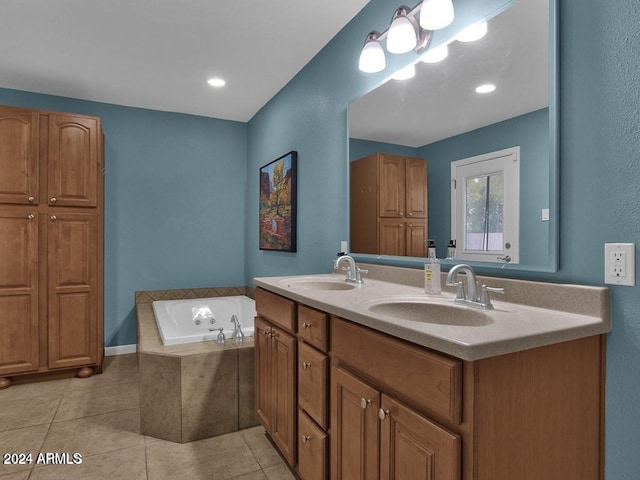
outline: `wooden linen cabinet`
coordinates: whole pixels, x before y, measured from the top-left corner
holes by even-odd
[[[0,388],[33,380],[73,375],[86,376],[101,370],[103,351],[103,139],[99,117],[0,106],[0,328],[3,334],[0,340]]]

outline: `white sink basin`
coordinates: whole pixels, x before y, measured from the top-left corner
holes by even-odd
[[[364,303],[365,308],[372,314],[386,316],[409,321],[452,326],[477,327],[484,326],[493,323],[492,315],[483,310],[457,305],[453,303],[444,303],[428,298],[416,296],[404,296],[402,297],[390,297],[370,300]]]
[[[338,291],[345,291],[354,289],[356,285],[352,283],[348,283],[343,280],[310,278],[300,278],[296,279],[288,279],[282,284],[289,288],[307,290]]]

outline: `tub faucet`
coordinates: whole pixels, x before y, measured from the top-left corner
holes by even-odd
[[[364,283],[361,273],[368,273],[368,271],[361,269],[356,265],[355,260],[351,256],[347,255],[342,255],[337,257],[334,261],[333,268],[338,270],[345,261],[347,264],[345,281],[360,284]]]
[[[483,285],[481,289],[482,294],[478,298],[477,289],[477,281],[472,267],[466,264],[459,264],[452,267],[447,274],[446,286],[457,286],[457,292],[455,302],[479,308],[490,309],[494,309],[489,296],[489,292],[492,292],[504,294],[504,288],[496,288]],[[460,271],[465,272],[467,286],[466,292],[462,281],[456,281],[457,275]]]
[[[233,340],[237,342],[243,342],[245,337],[242,331],[240,322],[235,314],[234,313],[231,317],[231,322],[234,325]]]

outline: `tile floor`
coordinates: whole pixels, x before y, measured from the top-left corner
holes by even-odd
[[[133,354],[106,358],[103,374],[84,379],[71,379],[14,386],[0,392],[0,480],[125,480],[206,479],[261,480],[290,480],[295,478],[266,437],[261,426],[183,445],[140,435],[137,356]],[[39,452],[46,453],[78,453],[82,455],[82,463],[78,465],[35,465]],[[32,453],[32,465],[7,465],[3,463],[5,453]]]

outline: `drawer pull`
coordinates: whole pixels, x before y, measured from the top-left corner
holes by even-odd
[[[263,335],[266,336],[271,336],[271,332],[270,332],[266,330],[264,332],[263,330]]]
[[[308,369],[311,365],[311,363],[309,362],[303,361],[302,363],[303,369]]]
[[[367,406],[371,404],[371,400],[369,399],[361,398],[360,403],[360,405],[363,410],[367,408]]]
[[[55,204],[57,202],[57,198],[56,197],[52,197],[50,200],[50,203]]]
[[[305,443],[309,442],[311,440],[311,436],[307,435],[302,435],[302,442]]]
[[[35,217],[35,215],[31,213],[32,214],[29,214],[27,218],[30,220],[34,219]]]
[[[31,203],[33,203],[35,201],[35,197],[31,196],[28,197],[28,202]]]
[[[54,215],[53,214],[50,218],[52,221],[56,221],[57,219],[58,218]]]
[[[384,421],[389,414],[389,410],[385,410],[381,408],[380,407],[378,414],[380,420]]]
[[[311,328],[311,324],[307,323],[308,322],[303,322],[302,327],[306,329],[307,329]]]

